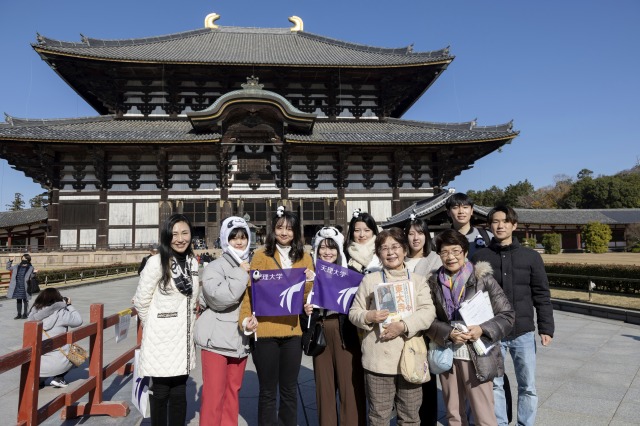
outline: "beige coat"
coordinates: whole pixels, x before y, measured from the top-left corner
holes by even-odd
[[[365,370],[380,374],[396,375],[400,374],[400,359],[405,340],[400,336],[389,341],[381,342],[380,337],[380,326],[376,324],[366,324],[365,317],[367,311],[376,309],[374,294],[374,287],[383,282],[382,272],[375,272],[365,276],[360,284],[349,313],[349,318],[352,323],[364,331],[364,337],[362,341],[362,364]],[[409,338],[429,328],[435,317],[435,310],[427,280],[424,276],[411,273],[410,277],[415,289],[416,311],[404,320],[407,326]],[[395,271],[384,269],[387,282],[401,281],[407,279],[407,270]]]

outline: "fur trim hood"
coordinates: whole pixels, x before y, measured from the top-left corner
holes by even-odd
[[[479,279],[484,276],[491,275],[493,274],[493,270],[491,265],[488,262],[480,261],[475,264],[474,265],[474,275],[476,279]]]

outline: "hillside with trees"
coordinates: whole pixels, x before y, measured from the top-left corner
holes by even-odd
[[[494,206],[498,204],[504,204],[519,208],[542,209],[574,209],[640,208],[640,164],[611,176],[602,176],[594,177],[592,171],[588,169],[580,170],[575,179],[565,175],[558,175],[554,178],[555,184],[537,189],[527,180],[512,184],[502,189],[494,185],[487,190],[477,191],[466,191],[474,200],[476,204],[484,206]]]

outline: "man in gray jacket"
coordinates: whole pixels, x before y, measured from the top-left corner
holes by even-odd
[[[494,237],[489,247],[476,252],[472,259],[473,262],[484,261],[489,262],[493,268],[494,277],[503,289],[515,312],[515,324],[512,333],[502,340],[502,351],[505,358],[507,350],[513,360],[518,386],[518,396],[517,425],[534,426],[538,399],[535,384],[536,353],[534,311],[535,307],[538,331],[542,345],[547,346],[551,343],[554,331],[554,321],[547,276],[541,256],[534,250],[521,246],[513,234],[517,227],[518,218],[516,212],[511,207],[497,206],[488,214],[488,222]],[[503,379],[496,377],[494,383],[495,412],[499,425],[508,425]]]

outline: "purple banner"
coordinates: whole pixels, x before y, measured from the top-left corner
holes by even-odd
[[[336,264],[328,263],[318,259],[316,263],[316,276],[314,281],[313,292],[311,303],[320,307],[341,313],[347,314],[351,306],[354,297],[360,283],[362,281],[363,275],[354,271]]]
[[[253,310],[256,316],[276,316],[299,315],[302,311],[306,277],[304,268],[291,268],[293,269],[263,270],[255,270],[251,271]]]

